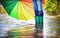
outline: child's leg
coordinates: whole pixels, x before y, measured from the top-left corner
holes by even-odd
[[[38,9],[37,0],[32,0],[34,12],[35,12],[35,16],[36,16],[40,15],[38,13]]]
[[[39,23],[40,25],[40,29],[44,30],[43,29],[43,16],[40,16],[40,20],[39,18],[40,22]]]
[[[40,7],[39,5],[40,9],[39,11],[40,15],[40,20],[39,18],[40,22],[39,25],[40,23],[40,29],[43,30],[43,13],[42,4],[42,0],[39,0],[39,3]]]
[[[42,5],[42,0],[37,0],[38,10],[38,12],[39,16],[43,16],[43,12]]]
[[[43,16],[35,16],[35,26],[37,31],[39,31],[43,30]]]
[[[40,9],[39,7],[40,11],[42,11],[42,0],[39,0],[39,5]]]
[[[40,16],[35,16],[35,23],[36,31],[37,33],[40,29]]]

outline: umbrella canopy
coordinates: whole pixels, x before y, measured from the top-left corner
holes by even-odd
[[[42,0],[42,4],[46,3],[44,1],[46,0]]]
[[[16,0],[12,1],[8,0],[9,1],[1,1],[1,3],[8,14],[9,15],[19,20],[26,20],[33,19],[34,15],[33,7],[32,4],[32,0]]]

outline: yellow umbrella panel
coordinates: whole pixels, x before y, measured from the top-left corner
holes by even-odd
[[[25,20],[24,19],[26,20],[31,19],[34,17],[34,12],[32,8],[28,6],[23,2],[20,2],[19,0],[18,12],[18,17],[20,18],[17,18],[23,20],[21,19]],[[28,4],[29,4],[29,3],[28,2]]]

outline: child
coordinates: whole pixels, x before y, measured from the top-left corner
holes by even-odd
[[[43,28],[43,13],[42,4],[42,0],[32,0],[35,13],[35,22],[36,26],[35,24],[36,28],[36,32],[42,32]]]
[[[42,0],[32,0],[35,13],[35,23],[36,31],[34,37],[35,38],[43,38],[42,31],[43,33],[43,13],[42,4]],[[40,35],[40,36],[39,37],[39,35]]]

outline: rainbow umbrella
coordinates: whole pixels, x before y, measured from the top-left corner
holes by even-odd
[[[9,0],[5,0],[7,1],[0,1],[4,8],[8,14],[9,15],[19,20],[29,20],[34,18],[34,13],[32,4],[32,0],[11,0],[13,1]]]

